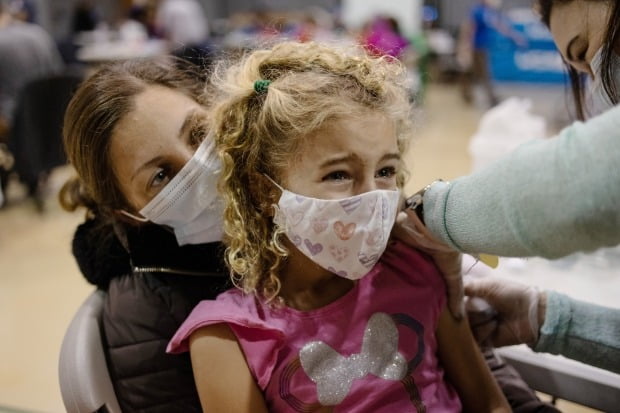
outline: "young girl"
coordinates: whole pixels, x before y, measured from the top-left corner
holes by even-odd
[[[476,347],[465,322],[456,323],[445,309],[445,289],[440,275],[429,257],[388,238],[401,202],[400,193],[405,174],[401,158],[412,130],[410,108],[402,82],[402,68],[394,61],[344,53],[318,44],[283,43],[268,50],[255,51],[233,67],[214,76],[220,96],[213,108],[213,128],[223,162],[222,192],[227,202],[224,225],[228,243],[227,258],[237,287],[197,306],[169,344],[170,352],[190,351],[202,408],[210,412],[395,412],[510,411]]]

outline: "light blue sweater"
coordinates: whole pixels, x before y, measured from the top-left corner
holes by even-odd
[[[620,374],[620,309],[612,309],[576,300],[556,292],[547,292],[547,308],[544,325],[540,329],[539,341],[533,346],[534,351],[556,354],[560,354],[573,359]]]
[[[474,174],[459,178],[449,183],[439,182],[431,186],[424,195],[424,210],[425,224],[442,241],[465,253],[485,253],[503,256],[539,256],[549,258],[557,258],[579,251],[591,251],[599,248],[620,244],[620,107],[616,107],[585,123],[578,122],[566,128],[555,138],[531,142],[520,147],[510,154]],[[536,351],[557,353],[620,373],[620,311],[583,303],[555,293],[550,293],[545,323],[541,329],[541,338],[535,347]]]
[[[471,175],[447,183],[437,182],[424,195],[424,220],[428,228],[444,242],[463,252],[482,252],[503,256],[539,256],[549,258],[557,258],[579,251],[587,251],[620,244],[620,107],[617,107],[585,123],[578,122],[565,129],[556,138],[534,141],[523,145],[507,156]]]

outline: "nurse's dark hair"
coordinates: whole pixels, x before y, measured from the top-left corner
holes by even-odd
[[[82,83],[73,96],[65,113],[63,129],[64,146],[68,161],[75,169],[77,176],[68,180],[60,191],[59,198],[62,207],[70,212],[85,206],[90,216],[95,215],[105,222],[110,222],[114,217],[114,210],[129,208],[126,198],[122,193],[117,178],[114,174],[110,154],[110,145],[112,136],[119,121],[131,111],[134,106],[134,98],[150,85],[159,85],[184,93],[199,102],[203,99],[204,76],[182,60],[168,57],[154,60],[134,60],[110,64],[99,69]]]
[[[602,54],[602,60],[601,67],[602,71],[601,78],[604,89],[611,101],[614,105],[620,103],[620,92],[615,86],[613,66],[612,67],[613,60],[614,48],[620,47],[620,2],[616,0],[583,0],[586,1],[602,1],[608,3],[610,8],[609,17],[606,26],[606,32],[603,44],[605,45]],[[587,109],[584,102],[585,79],[584,75],[566,63],[567,67],[573,95],[577,117],[582,120],[586,117]],[[555,5],[580,0],[535,0],[535,8],[539,13],[544,24],[549,26],[551,13]]]

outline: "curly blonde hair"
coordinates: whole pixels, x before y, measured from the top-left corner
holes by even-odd
[[[273,224],[273,204],[277,202],[278,190],[264,178],[263,173],[279,182],[283,171],[294,166],[294,155],[304,139],[331,121],[352,116],[362,116],[370,111],[383,113],[394,124],[401,154],[405,152],[412,130],[412,109],[405,86],[405,72],[399,62],[387,57],[379,58],[369,56],[358,49],[346,51],[329,46],[313,43],[283,42],[269,49],[251,52],[232,65],[221,63],[216,69],[211,79],[212,96],[216,96],[211,107],[212,126],[219,148],[223,166],[220,188],[227,205],[224,215],[225,240],[227,244],[226,258],[231,270],[233,282],[247,293],[254,293],[268,300],[276,298],[280,290],[279,272],[288,253],[283,243],[283,231]],[[256,80],[267,80],[271,82],[266,91],[254,91]],[[406,171],[402,167],[396,178],[400,188],[404,184]]]

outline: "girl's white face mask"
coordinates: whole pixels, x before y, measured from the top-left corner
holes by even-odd
[[[601,47],[592,58],[590,65],[594,78],[590,86],[589,95],[589,113],[591,116],[595,116],[604,112],[613,107],[614,105],[605,90],[602,81],[602,59],[603,47]],[[612,55],[612,78],[617,91],[620,91],[620,56],[614,53]]]
[[[317,264],[331,272],[348,279],[357,280],[366,275],[377,262],[386,248],[390,233],[395,222],[401,194],[398,190],[376,190],[344,199],[328,200],[308,197],[293,193],[276,185],[283,191],[275,211],[274,223],[283,229],[290,241],[305,255]]]
[[[154,223],[171,227],[180,246],[187,244],[197,244],[220,241],[223,233],[222,217],[224,208],[224,204],[217,191],[217,184],[221,169],[221,165],[215,149],[215,143],[211,136],[207,136],[198,148],[193,156],[177,174],[150,202],[139,211],[144,218],[137,217],[125,211],[119,211],[132,218],[143,222],[150,221]]]

